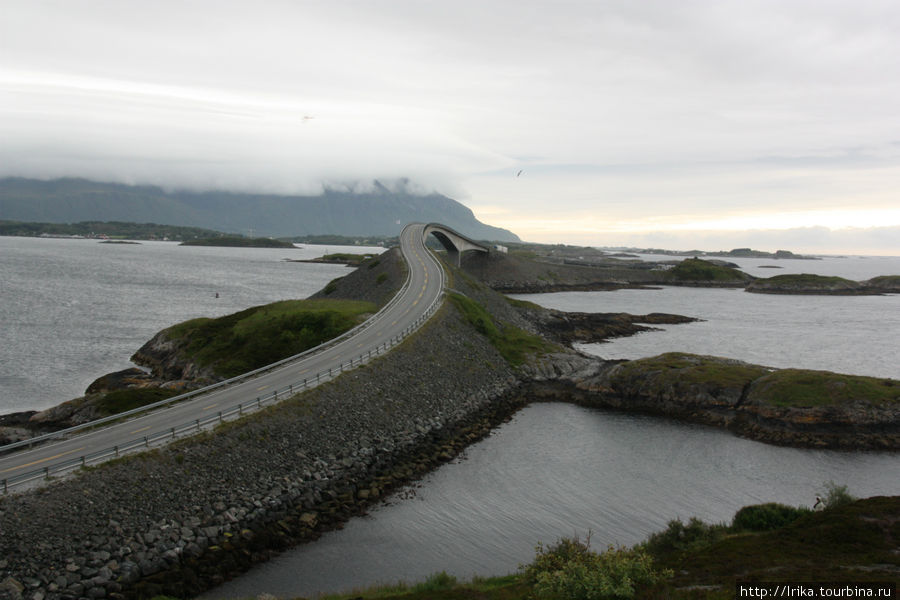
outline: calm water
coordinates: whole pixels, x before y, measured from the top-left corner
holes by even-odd
[[[345,266],[286,262],[283,258],[306,259],[337,251],[379,252],[383,249],[312,246],[302,249],[252,249],[180,246],[170,242],[143,242],[139,245],[103,244],[93,240],[48,239],[0,237],[0,414],[22,410],[43,409],[84,394],[85,387],[102,374],[134,366],[128,358],[159,330],[190,318],[219,316],[276,300],[304,298],[321,289],[329,281],[348,272]]]
[[[857,495],[900,494],[900,459],[890,454],[811,451],[776,447],[745,440],[708,427],[669,422],[657,418],[610,413],[562,404],[536,404],[524,409],[485,440],[467,449],[462,459],[444,466],[366,517],[351,520],[344,529],[286,553],[203,596],[218,599],[252,597],[266,591],[281,597],[307,596],[402,580],[420,581],[441,569],[462,578],[510,573],[533,557],[535,544],[577,534],[592,533],[592,545],[600,550],[610,544],[633,544],[665,526],[669,519],[699,516],[708,521],[728,521],[740,506],[766,501],[811,506],[826,480],[844,483]]]

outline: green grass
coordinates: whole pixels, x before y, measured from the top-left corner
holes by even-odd
[[[877,405],[900,404],[900,381],[862,376],[839,374],[834,372],[791,369],[783,369],[765,375],[754,384],[749,399],[774,406],[785,407],[803,407],[836,406],[848,403],[861,401]]]
[[[736,269],[719,265],[698,258],[684,259],[672,269],[669,272],[671,278],[680,281],[708,281],[737,282],[746,280],[749,277],[744,273]]]
[[[345,262],[354,265],[358,265],[367,260],[372,258],[372,254],[337,253],[336,253],[323,255],[321,258],[322,261]],[[371,264],[369,268],[373,268]]]
[[[681,389],[692,386],[707,386],[714,389],[743,388],[753,382],[747,402],[758,402],[772,406],[802,408],[837,406],[853,402],[861,402],[879,406],[897,404],[900,400],[900,380],[841,374],[825,371],[790,369],[773,370],[767,367],[717,357],[678,353],[666,353],[659,356],[635,360],[623,364],[613,381],[623,383],[642,378],[652,383],[653,392],[672,388]]]
[[[211,367],[221,376],[232,377],[306,350],[335,337],[348,330],[363,320],[365,316],[376,311],[375,305],[368,302],[341,300],[289,300],[256,307],[215,319],[205,318],[191,320],[171,327],[167,332],[171,340],[185,340],[185,353],[203,367]]]
[[[182,393],[182,391],[158,388],[142,388],[138,389],[129,389],[117,390],[107,393],[95,404],[99,411],[101,416],[109,416],[150,404]]]
[[[856,282],[837,276],[826,276],[814,274],[785,274],[783,275],[777,275],[760,281],[760,283],[767,283],[781,285],[825,286],[842,285],[856,285]]]
[[[541,337],[532,334],[510,324],[496,324],[492,317],[482,305],[471,299],[457,293],[450,293],[448,297],[470,324],[480,333],[486,336],[491,343],[510,364],[517,366],[523,363],[529,355],[545,353],[553,347]]]
[[[868,281],[869,284],[876,285],[883,284],[900,285],[900,275],[887,275],[885,276],[878,276],[873,278]]]
[[[660,386],[676,384],[694,384],[713,385],[721,388],[742,387],[771,371],[766,367],[715,357],[673,352],[625,363],[622,367],[620,377],[629,378],[652,375]]]
[[[504,296],[505,300],[512,306],[522,309],[531,310],[543,310],[543,307],[535,303],[528,301]]]
[[[685,551],[663,551],[654,553],[659,566],[673,569],[676,577],[665,586],[672,598],[691,596],[676,592],[677,588],[694,585],[720,585],[720,589],[701,596],[711,598],[734,598],[734,581],[815,581],[819,582],[850,581],[892,581],[897,576],[887,570],[863,571],[873,565],[891,565],[895,568],[900,567],[900,557],[893,551],[900,532],[900,497],[875,497],[816,512],[803,511],[786,525],[758,533],[730,530],[724,537]],[[664,597],[664,591],[657,589],[652,597]]]

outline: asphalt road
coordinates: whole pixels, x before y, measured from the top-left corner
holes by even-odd
[[[401,250],[410,270],[409,286],[387,309],[375,316],[369,325],[341,342],[271,371],[152,412],[63,440],[44,444],[32,449],[15,452],[0,457],[0,480],[12,480],[25,474],[47,468],[52,472],[55,467],[115,446],[123,447],[134,440],[164,432],[198,420],[206,420],[239,404],[246,403],[308,380],[314,381],[317,374],[337,373],[346,369],[351,360],[391,345],[392,340],[414,325],[442,291],[444,280],[442,267],[425,247],[423,241],[424,224],[409,224],[401,234]],[[0,483],[0,494],[4,491]]]

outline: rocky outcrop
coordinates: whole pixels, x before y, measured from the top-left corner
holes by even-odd
[[[862,282],[862,284],[865,288],[878,293],[900,293],[900,276],[896,275],[892,276],[881,276]]]
[[[555,310],[536,310],[531,314],[541,334],[559,343],[567,345],[574,343],[599,343],[613,338],[629,336],[638,333],[658,329],[641,324],[681,324],[700,320],[685,316],[662,313],[653,313],[645,315],[633,315],[626,313],[595,313],[567,312]]]
[[[532,399],[570,401],[589,406],[662,415],[726,428],[742,436],[773,444],[823,448],[900,450],[900,381],[841,375],[824,372],[773,369],[724,358],[671,353],[647,359],[616,362],[587,359],[577,367],[557,377],[537,377],[523,387],[521,394]]]
[[[785,294],[832,295],[875,295],[887,293],[900,293],[900,276],[879,276],[866,281],[859,282],[837,277],[803,274],[798,275],[786,274],[764,279],[755,280],[746,287],[746,291],[757,293]]]
[[[162,330],[155,335],[146,343],[131,357],[131,361],[138,365],[148,368],[155,378],[167,381],[188,380],[194,382],[199,386],[212,384],[224,379],[208,366],[202,366],[190,359],[186,349],[189,340],[185,338],[174,340],[170,338],[169,330]]]

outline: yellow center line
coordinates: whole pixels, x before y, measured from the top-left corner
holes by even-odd
[[[5,473],[11,471],[22,469],[41,463],[49,461],[71,454],[78,452],[85,449],[85,447],[81,447],[76,449],[61,453],[57,455],[34,461],[33,462],[10,468],[0,471],[0,473]]]
[[[142,432],[150,429],[151,427],[152,426],[147,426],[140,429],[136,430],[130,432],[130,434],[134,434]]]
[[[259,387],[258,386],[257,391],[259,391],[263,390],[269,387],[268,385],[264,385],[264,386]]]
[[[212,404],[203,408],[202,410],[208,410],[216,407],[219,404],[215,403],[217,404]]]

